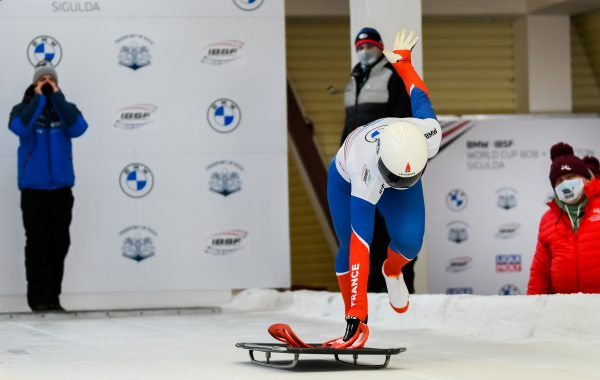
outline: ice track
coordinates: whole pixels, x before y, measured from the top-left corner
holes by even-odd
[[[0,379],[118,380],[123,379],[231,379],[258,380],[287,378],[356,379],[375,376],[379,379],[545,379],[600,379],[600,295],[515,296],[503,297],[424,295],[411,297],[411,309],[404,315],[397,315],[388,307],[386,294],[370,294],[370,338],[367,345],[375,347],[404,346],[408,351],[393,357],[387,369],[366,371],[335,363],[328,357],[302,357],[298,368],[290,370],[264,368],[250,364],[247,351],[233,347],[236,342],[273,342],[266,329],[270,323],[287,322],[305,341],[322,341],[342,334],[345,326],[342,317],[342,306],[339,294],[322,292],[278,292],[266,290],[248,290],[236,296],[217,313],[191,313],[179,315],[131,316],[106,317],[97,315],[84,316],[32,316],[12,318],[5,315],[0,318]]]

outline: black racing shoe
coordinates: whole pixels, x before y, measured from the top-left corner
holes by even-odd
[[[356,317],[352,316],[347,316],[345,319],[347,323],[346,330],[343,339],[344,343],[345,342],[349,341],[357,332],[359,328],[361,322],[359,321],[361,320]]]

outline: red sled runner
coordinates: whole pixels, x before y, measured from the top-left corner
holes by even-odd
[[[300,354],[307,354],[334,355],[336,361],[357,366],[369,368],[383,368],[387,367],[391,356],[406,351],[406,348],[391,348],[387,349],[371,348],[363,347],[369,335],[369,331],[367,325],[361,323],[358,333],[345,343],[341,338],[332,339],[321,344],[307,344],[298,337],[289,325],[278,323],[270,326],[268,332],[276,339],[284,343],[279,344],[261,343],[237,343],[236,347],[249,350],[249,355],[253,363],[260,365],[276,368],[294,368],[298,364]],[[385,360],[383,364],[359,364],[358,359],[359,355],[380,356],[385,356]],[[284,362],[278,361],[271,361],[272,353],[293,354],[293,360]],[[265,352],[265,361],[257,360],[254,355],[254,351]],[[343,355],[351,355],[353,359],[352,362],[340,359]]]

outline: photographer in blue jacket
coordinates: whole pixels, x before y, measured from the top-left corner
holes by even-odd
[[[75,105],[68,102],[58,86],[58,78],[55,68],[48,61],[42,61],[36,65],[33,82],[26,91],[22,102],[14,106],[10,114],[9,129],[19,137],[18,160],[18,186],[21,192],[21,207],[26,237],[25,260],[28,304],[34,312],[55,311],[64,311],[59,300],[64,269],[64,261],[70,245],[69,227],[72,219],[72,209],[74,200],[71,189],[75,180],[72,156],[72,146],[71,139],[82,135],[88,126],[81,113]]]

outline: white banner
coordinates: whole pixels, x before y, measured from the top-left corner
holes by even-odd
[[[63,293],[87,293],[165,291],[259,287],[290,287],[285,74],[285,39],[283,1],[266,0],[77,1],[1,0],[0,7],[0,117],[7,123],[12,105],[19,103],[33,76],[33,65],[42,58],[51,59],[57,68],[59,83],[68,100],[76,104],[90,125],[87,133],[73,141],[76,179],[74,215],[71,230],[72,243],[66,263]],[[16,178],[16,152],[19,139],[4,127],[0,132],[0,204],[2,209],[0,251],[0,295],[24,294],[26,287],[23,250],[24,237]]]
[[[561,141],[571,144],[579,157],[600,154],[600,118],[525,117],[507,116],[443,122],[443,138],[441,152],[428,165],[424,180],[426,202],[429,284],[429,291],[433,293],[526,294],[530,268],[536,245],[539,222],[553,193],[549,180],[551,161],[549,155],[551,145]]]

